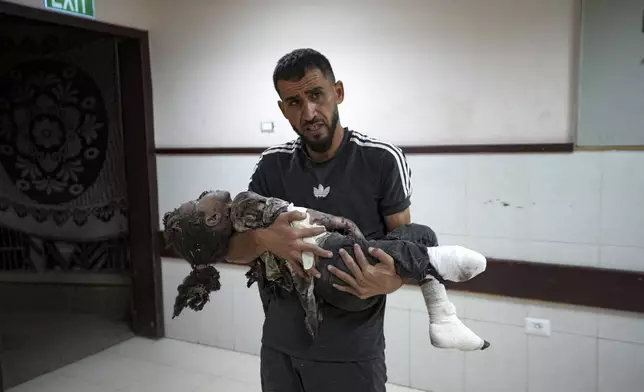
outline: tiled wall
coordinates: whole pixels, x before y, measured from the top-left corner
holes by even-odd
[[[440,242],[469,246],[489,256],[578,265],[584,265],[644,271],[644,209],[641,204],[644,187],[644,152],[591,152],[560,155],[518,155],[408,156],[414,180],[413,221],[431,225],[439,234]],[[487,351],[467,354],[436,349],[429,344],[427,318],[419,290],[407,287],[389,297],[386,321],[388,375],[392,382],[435,392],[463,391],[640,392],[644,381],[644,315],[623,313],[453,292],[449,295],[467,324],[493,344]],[[166,259],[162,263],[167,336],[250,353],[258,353],[263,315],[256,288],[246,289],[243,267],[225,265],[220,266],[223,287],[201,313],[187,311],[178,318],[171,320],[171,309],[177,285],[190,270],[183,261]],[[245,187],[257,157],[218,156],[214,157],[158,157],[160,209],[162,213],[208,189],[219,188],[237,192]],[[524,317],[549,318],[553,332],[549,339],[524,333]]]
[[[385,326],[388,378],[393,383],[434,392],[641,392],[644,378],[644,317],[639,315],[458,293],[449,292],[460,316],[469,327],[493,344],[487,351],[470,353],[442,350],[432,347],[428,338],[428,319],[420,291],[414,287],[405,287],[388,298]],[[210,303],[199,313],[188,310],[171,320],[172,305],[177,286],[189,272],[189,267],[180,260],[164,259],[163,265],[164,305],[168,337],[259,355],[263,314],[256,287],[246,288],[243,267],[224,265],[220,267],[223,288],[213,295]],[[551,322],[552,330],[551,338],[527,335],[524,331],[524,317],[548,318]]]
[[[644,190],[644,152],[579,152],[574,154],[528,155],[409,155],[408,162],[411,167],[414,192],[412,198],[412,220],[429,225],[439,234],[439,241],[444,244],[458,244],[471,247],[490,257],[644,271],[644,208],[642,204]],[[160,156],[158,162],[159,203],[161,211],[167,211],[187,199],[197,197],[204,189],[221,188],[236,192],[245,189],[257,158],[252,156],[174,157]]]

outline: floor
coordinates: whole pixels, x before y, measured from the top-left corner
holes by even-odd
[[[259,357],[170,339],[164,339],[156,341],[135,337],[101,352],[8,390],[8,392],[198,392],[224,391],[229,392],[260,392],[259,373]],[[388,392],[410,392],[416,390],[388,384]]]
[[[102,315],[53,311],[9,312],[0,310],[0,339],[2,350],[3,383],[6,389],[32,379],[102,351],[117,344],[130,340],[134,336],[126,321]]]

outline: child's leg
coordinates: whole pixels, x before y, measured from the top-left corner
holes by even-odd
[[[384,240],[403,240],[418,243],[428,247],[438,246],[437,236],[430,227],[423,225],[411,223],[399,227],[393,230],[381,239]]]
[[[446,280],[459,281],[464,281],[476,275],[485,269],[486,259],[481,255],[463,247],[425,246],[437,243],[435,235],[431,229],[418,225],[414,226],[408,225],[399,230],[398,234],[405,238],[412,238],[424,242],[423,244],[401,240],[375,241],[369,245],[382,249],[394,258],[399,275],[404,278],[404,273],[411,273],[417,281],[424,282],[420,285],[427,308],[430,321],[429,330],[431,342],[435,347],[449,349],[456,349],[467,351],[485,349],[490,345],[474,333],[458,319],[454,305],[449,300],[444,286],[436,277],[435,273]],[[421,279],[419,274],[423,272],[426,267],[428,273]]]
[[[427,279],[421,286],[428,313],[430,319],[429,334],[432,345],[439,348],[450,349],[457,349],[465,351],[482,350],[488,348],[490,344],[478,336],[460,321],[457,316],[455,306],[449,301],[444,285],[434,279]]]
[[[405,267],[405,271],[398,271],[401,277],[408,277],[402,275],[411,273],[413,279],[421,281],[429,275],[442,279],[455,282],[461,282],[469,280],[484,271],[486,266],[486,259],[478,253],[460,246],[439,246],[435,232],[427,226],[416,224],[408,224],[395,229],[382,239],[369,245],[381,249],[396,259],[397,265],[400,259],[408,262],[401,261],[401,267]],[[426,248],[427,257],[419,257],[416,250],[410,250],[410,243],[414,243],[417,248],[421,245]],[[425,260],[429,262],[436,274],[430,272],[424,276],[418,275],[426,269]],[[421,264],[417,265],[409,265],[409,261]]]
[[[360,245],[367,260],[371,265],[379,262],[366,251],[369,246],[379,247],[389,254],[394,258],[397,271],[401,277],[408,278],[423,277],[417,281],[422,281],[421,288],[428,311],[430,322],[430,338],[434,346],[442,348],[451,348],[463,350],[473,350],[487,348],[487,344],[470,330],[457,318],[454,305],[448,300],[444,286],[437,280],[432,277],[427,278],[423,268],[432,269],[426,247],[422,245],[400,240],[380,241],[357,241],[350,237],[336,233],[332,233],[319,245],[335,254],[331,259],[325,259],[319,258],[317,264],[322,277],[315,281],[315,293],[327,302],[336,307],[349,311],[359,311],[369,307],[373,304],[374,299],[364,300],[334,288],[332,284],[342,284],[344,283],[328,271],[328,266],[331,265],[353,276],[339,254],[339,249],[345,249],[355,260],[354,247],[356,242]]]

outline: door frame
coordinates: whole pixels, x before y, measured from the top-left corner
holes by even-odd
[[[147,31],[112,24],[21,5],[0,0],[0,14],[112,35],[120,39],[118,47],[118,69],[120,80],[120,104],[121,104],[128,206],[130,269],[132,288],[132,329],[135,334],[151,338],[165,337],[161,270],[161,261],[158,249],[156,235],[159,223],[158,198],[153,115],[153,105],[149,42],[149,36]],[[0,380],[2,379],[0,365]]]

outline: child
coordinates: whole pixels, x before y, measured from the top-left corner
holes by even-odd
[[[476,335],[457,318],[454,305],[448,299],[442,280],[458,282],[466,281],[483,272],[486,266],[486,259],[480,254],[460,246],[438,246],[434,232],[428,227],[415,224],[406,225],[395,230],[382,239],[374,241],[366,240],[356,225],[349,220],[312,210],[295,207],[287,202],[276,198],[267,198],[251,192],[240,192],[233,201],[226,191],[202,192],[199,199],[182,204],[179,208],[164,215],[165,238],[168,245],[191,264],[193,270],[178,288],[173,317],[177,317],[186,306],[199,312],[209,299],[209,293],[220,289],[219,272],[209,264],[225,261],[229,239],[234,233],[269,227],[281,213],[294,210],[305,212],[307,217],[302,221],[294,221],[292,225],[302,227],[323,226],[326,232],[306,240],[332,252],[332,258],[318,258],[306,253],[302,255],[304,268],[309,269],[316,264],[322,276],[316,280],[295,274],[290,264],[267,252],[261,255],[248,272],[248,287],[256,281],[265,290],[277,290],[296,291],[305,312],[305,325],[310,335],[315,338],[319,324],[323,318],[323,302],[350,312],[360,311],[370,306],[375,299],[362,299],[334,288],[332,284],[344,284],[327,270],[327,266],[331,265],[350,274],[338,251],[343,248],[353,256],[353,245],[359,245],[361,249],[380,248],[394,259],[397,273],[404,279],[419,281],[430,318],[430,340],[435,347],[457,349],[467,351],[486,349],[490,344]],[[376,259],[365,252],[365,256],[370,263],[377,263]]]

